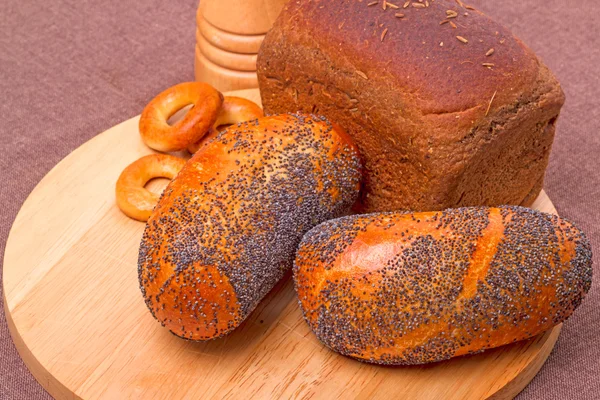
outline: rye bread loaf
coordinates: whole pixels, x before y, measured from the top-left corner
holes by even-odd
[[[290,0],[263,43],[258,58],[258,75],[264,109],[267,114],[301,111],[321,114],[338,123],[353,137],[365,161],[366,181],[362,196],[363,211],[408,210],[438,210],[459,206],[515,204],[530,205],[541,190],[555,131],[555,124],[565,98],[559,83],[534,53],[502,26],[481,13],[453,0],[430,0],[426,3],[414,2],[404,9],[403,2],[376,2],[353,0]]]

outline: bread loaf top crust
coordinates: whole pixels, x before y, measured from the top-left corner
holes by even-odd
[[[560,85],[552,74],[525,45],[507,30],[484,15],[455,1],[441,0],[395,4],[396,8],[387,3],[364,0],[298,0],[289,2],[263,43],[257,61],[259,84],[266,114],[299,111],[323,115],[339,124],[352,136],[364,159],[365,179],[361,201],[365,211],[418,210],[439,210],[458,206],[520,204],[529,197],[535,197],[541,188],[554,134],[554,126],[565,98]]]
[[[485,114],[492,98],[499,104],[507,103],[535,84],[540,64],[535,54],[505,28],[477,10],[469,9],[453,0],[429,0],[428,5],[414,1],[404,9],[402,1],[388,2],[384,10],[383,1],[355,0],[298,0],[289,2],[273,30],[295,36],[295,43],[303,44],[335,60],[335,64],[347,67],[339,70],[339,74],[355,74],[357,79],[378,81],[391,86],[402,88],[404,103],[389,105],[405,112],[410,108],[424,114],[439,114],[461,112],[475,108]]]

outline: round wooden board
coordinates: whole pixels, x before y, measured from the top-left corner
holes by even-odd
[[[139,139],[137,117],[120,124],[90,140],[62,161],[38,184],[21,209],[10,232],[4,259],[4,303],[10,330],[19,352],[37,380],[56,398],[112,399],[123,398],[177,399],[208,398],[366,398],[445,399],[512,398],[525,387],[542,366],[558,338],[560,326],[535,338],[476,355],[420,367],[385,367],[366,364],[336,354],[321,345],[302,318],[290,280],[284,280],[275,288],[241,327],[225,338],[204,343],[193,343],[175,337],[154,320],[142,300],[137,281],[137,255],[144,224],[125,217],[115,206],[114,185],[125,165],[151,152]],[[556,212],[549,199],[543,193],[534,205],[541,211]],[[258,101],[258,90],[235,93]]]

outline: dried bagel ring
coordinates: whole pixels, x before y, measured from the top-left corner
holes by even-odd
[[[215,122],[213,125],[212,130],[217,130],[218,126],[235,124],[263,117],[263,110],[255,103],[249,100],[240,97],[226,96],[221,109]],[[188,146],[188,151],[193,154],[199,149],[202,139]]]
[[[150,191],[144,187],[149,180],[156,178],[164,178],[173,179],[183,167],[187,161],[183,158],[162,154],[151,154],[143,157],[134,162],[124,169],[116,183],[116,196],[117,204],[123,213],[129,217],[141,221],[147,221],[150,215],[158,201],[160,196]]]
[[[222,94],[208,84],[199,82],[188,82],[176,85],[164,91],[157,96],[146,106],[141,115],[139,123],[139,128],[142,139],[150,148],[164,152],[178,151],[185,149],[191,144],[198,142],[210,129],[214,124],[219,114],[223,100]],[[194,105],[180,121],[172,125],[168,124],[168,119],[179,110],[190,104]]]

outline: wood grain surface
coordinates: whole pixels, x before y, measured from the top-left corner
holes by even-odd
[[[195,61],[195,80],[208,82],[222,91],[257,88],[258,84],[256,74],[256,57],[265,35],[273,24],[287,0],[202,0],[199,4],[196,17],[197,21]]]
[[[266,34],[248,35],[240,35],[220,30],[205,20],[199,9],[198,11],[196,20],[197,24],[196,37],[203,36],[210,44],[225,51],[243,54],[257,54]]]
[[[258,87],[258,80],[256,70],[252,71],[245,71],[235,70],[217,65],[205,56],[197,45],[196,47],[194,65],[196,80],[209,83],[221,91],[249,89]],[[243,55],[246,57],[249,55]]]
[[[249,35],[264,34],[271,28],[273,24],[287,0],[202,0],[199,4],[199,12],[213,25],[219,29],[241,35]]]
[[[231,52],[227,51],[215,46],[211,43],[201,34],[196,35],[197,47],[204,57],[205,57],[213,63],[223,67],[240,71],[256,71],[257,54],[247,54]]]
[[[115,206],[114,186],[119,174],[129,163],[151,152],[140,140],[137,116],[112,128],[86,143],[58,164],[35,188],[21,209],[11,230],[6,249],[3,276],[6,314],[14,341],[23,359],[39,382],[56,398],[110,399],[129,398],[169,399],[216,398],[360,398],[447,399],[512,398],[532,379],[547,358],[559,335],[560,326],[535,338],[479,354],[421,367],[385,367],[366,364],[336,354],[321,345],[302,318],[290,280],[285,278],[267,297],[240,328],[225,338],[204,343],[187,342],[172,335],[152,318],[143,301],[137,281],[137,255],[144,224],[125,217]],[[534,207],[549,212],[556,212],[550,201],[543,192]],[[258,102],[258,90],[235,93]]]
[[[261,44],[264,38],[264,34],[251,35],[237,34],[221,30],[207,21],[202,14],[202,7],[199,7],[197,15],[196,44],[195,48],[194,67],[196,81],[208,82],[219,90],[224,91],[258,88],[258,81],[256,71],[256,58]]]

